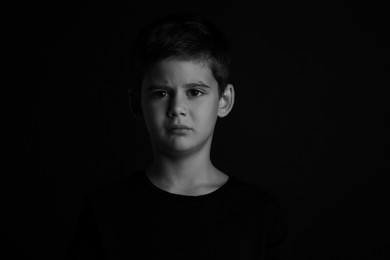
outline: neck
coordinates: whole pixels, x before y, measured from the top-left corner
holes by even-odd
[[[210,159],[209,149],[205,148],[207,150],[184,156],[170,156],[154,151],[154,160],[151,166],[147,169],[147,173],[151,179],[160,184],[160,186],[167,187],[190,187],[209,182],[214,177],[217,170],[213,165]]]

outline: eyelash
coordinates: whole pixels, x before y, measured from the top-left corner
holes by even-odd
[[[204,92],[198,89],[192,89],[188,91],[191,92],[196,92],[194,91],[198,92],[198,95],[193,95],[196,97],[203,96],[201,95],[206,94]]]
[[[154,92],[153,91],[152,96],[158,98],[162,98],[166,96],[164,95],[165,96],[160,95],[163,93],[168,94],[168,91],[162,90],[158,90]],[[198,89],[191,89],[187,91],[190,92],[195,92],[195,91],[199,94],[197,95],[190,95],[193,97],[199,97],[205,94],[204,92]]]

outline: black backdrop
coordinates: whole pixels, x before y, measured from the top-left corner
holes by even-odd
[[[181,1],[156,3],[149,1],[111,3],[107,1],[41,2],[18,6],[13,22],[20,27],[15,32],[18,75],[23,93],[19,102],[22,112],[18,119],[18,138],[21,142],[17,165],[7,197],[10,203],[7,212],[7,246],[15,257],[27,257],[31,259],[61,259],[70,239],[85,195],[93,189],[126,176],[150,162],[151,154],[148,140],[143,123],[134,119],[129,114],[126,75],[126,56],[129,51],[129,43],[142,26],[156,18],[172,12],[194,10],[210,17],[228,35],[233,51],[232,81],[236,90],[236,104],[231,114],[218,122],[212,150],[212,159],[218,167],[230,174],[255,183],[270,191],[280,200],[290,231],[288,243],[292,259],[384,259],[389,249],[388,183],[384,180],[389,171],[388,135],[389,129],[385,76],[385,16],[384,5],[321,1],[316,4],[296,0],[292,1],[267,1],[254,4],[248,2],[228,3],[205,1]]]

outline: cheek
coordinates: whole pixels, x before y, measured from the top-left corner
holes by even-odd
[[[159,113],[160,115],[162,110],[163,111],[165,105],[164,102],[160,101],[152,100],[145,99],[147,100],[143,100],[142,107],[144,113],[152,117],[156,117]]]
[[[159,108],[151,108],[148,112],[149,121],[153,124],[155,125],[159,124],[159,123],[163,118],[163,108],[161,107],[157,107]]]
[[[162,120],[163,120],[163,116],[164,112],[163,107],[159,106],[155,104],[148,104],[143,106],[144,118],[145,122],[147,126],[151,131],[155,131],[159,126],[160,125]]]
[[[199,108],[195,116],[197,121],[203,121],[201,122],[208,125],[206,126],[209,126],[216,120],[218,111],[218,104],[217,104],[214,102],[209,102],[199,105]]]

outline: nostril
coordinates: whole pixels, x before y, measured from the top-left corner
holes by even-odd
[[[184,106],[174,106],[176,107],[171,107],[168,111],[168,115],[169,117],[180,116],[178,115],[185,116],[186,114],[186,108],[185,110]]]

